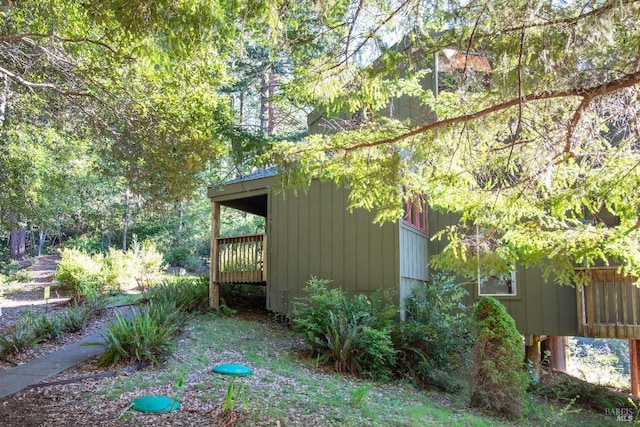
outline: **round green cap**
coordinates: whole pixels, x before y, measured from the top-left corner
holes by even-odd
[[[178,409],[180,405],[178,401],[172,398],[164,396],[143,396],[132,401],[131,407],[135,410],[148,413],[167,413]]]
[[[252,370],[244,365],[234,364],[224,364],[216,366],[212,370],[213,372],[224,375],[237,376],[247,376],[252,374]]]

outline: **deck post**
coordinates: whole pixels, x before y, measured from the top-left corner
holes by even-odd
[[[536,335],[530,335],[525,337],[525,362],[529,361],[533,362],[533,368],[535,372],[539,372],[540,368],[541,359],[540,354],[540,336]]]
[[[631,384],[632,394],[637,397],[640,397],[640,340],[631,339],[629,340],[630,348],[630,370]]]
[[[210,259],[210,273],[209,296],[209,307],[215,309],[219,309],[219,283],[217,283],[218,277],[218,239],[220,232],[220,203],[213,201],[212,203],[211,222],[211,244],[210,248],[211,252]]]
[[[561,336],[549,336],[544,342],[544,350],[548,350],[550,353],[548,360],[550,368],[556,371],[566,372],[566,357],[567,337]]]

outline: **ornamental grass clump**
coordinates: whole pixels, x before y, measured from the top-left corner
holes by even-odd
[[[524,366],[524,344],[513,319],[506,311],[505,307],[493,297],[483,296],[476,305],[473,317],[476,339],[473,349],[472,366],[472,375],[471,406],[486,410],[513,418],[521,416],[524,396],[528,385],[528,379]]]
[[[12,328],[4,333],[0,334],[0,354],[5,355],[10,355],[17,354],[36,345],[40,341],[33,324],[33,320],[29,314],[22,316],[13,326]]]
[[[107,366],[123,361],[146,364],[162,365],[175,350],[174,339],[180,331],[184,323],[184,319],[174,304],[160,304],[152,302],[138,309],[133,308],[130,318],[117,313],[116,320],[110,324],[107,330],[101,334],[104,342],[92,343],[90,345],[103,345],[107,348],[98,361],[98,365]]]
[[[81,331],[89,322],[89,320],[97,314],[92,303],[84,304],[73,303],[69,308],[62,316],[62,323],[64,331],[67,332],[73,333]]]
[[[177,276],[165,278],[159,285],[149,290],[147,295],[149,300],[157,302],[161,304],[168,303],[173,303],[180,311],[188,313],[197,312],[206,312],[209,308],[209,278],[205,276],[199,277]]]

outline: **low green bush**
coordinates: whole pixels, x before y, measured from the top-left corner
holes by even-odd
[[[309,295],[294,305],[294,330],[302,334],[318,356],[321,361],[333,364],[335,369],[340,372],[348,372],[377,379],[386,379],[391,376],[396,354],[390,336],[391,322],[396,313],[395,307],[385,301],[384,297],[379,293],[372,296],[358,295],[352,298],[347,297],[341,289],[328,289],[329,281],[312,277],[306,284],[305,290]]]
[[[82,286],[93,283],[99,283],[101,288],[101,256],[92,256],[81,250],[71,249],[67,248],[60,251],[61,257],[54,275],[54,279],[57,280],[61,288],[70,291],[74,291]]]
[[[470,405],[475,407],[514,418],[519,417],[522,411],[524,397],[529,380],[524,367],[524,344],[513,319],[507,312],[504,306],[493,297],[483,296],[478,302],[474,310],[473,321],[475,336],[472,361],[472,387]]]
[[[166,266],[163,255],[158,250],[154,242],[146,240],[139,243],[135,238],[128,252],[134,273],[134,278],[138,285],[139,290],[155,286],[159,283],[162,277],[162,273]]]
[[[209,306],[209,278],[205,276],[200,277],[186,276],[174,276],[165,278],[159,285],[149,290],[148,294],[148,298],[152,301],[162,304],[173,303],[180,310],[184,312],[203,312],[208,310]]]
[[[54,340],[60,336],[64,331],[62,319],[63,318],[51,315],[43,314],[33,320],[33,324],[34,332],[39,342],[44,341],[49,341]]]
[[[102,367],[125,361],[145,364],[148,363],[160,365],[172,354],[175,348],[174,339],[182,327],[184,320],[182,315],[174,304],[152,302],[138,309],[133,308],[131,318],[126,317],[118,314],[115,321],[110,324],[107,330],[101,334],[105,343],[97,343],[106,347],[105,351],[97,361]]]
[[[407,320],[396,323],[392,330],[393,343],[397,351],[398,371],[413,378],[421,385],[430,385],[449,391],[455,391],[461,387],[453,378],[453,372],[466,368],[471,343],[470,320],[462,300],[466,293],[465,288],[455,283],[451,277],[435,274],[432,281],[417,284],[403,303]]]
[[[112,293],[120,293],[123,287],[129,287],[134,281],[135,272],[132,268],[131,256],[120,250],[110,248],[104,255],[101,260],[101,269],[100,273],[101,285]]]
[[[455,391],[461,388],[459,381],[453,381],[455,371],[466,368],[471,340],[468,315],[462,301],[465,294],[465,289],[453,283],[452,279],[444,276],[436,276],[434,282],[416,285],[412,293],[405,301],[406,320],[400,320],[397,307],[392,304],[379,292],[370,297],[359,295],[349,297],[339,289],[328,289],[329,281],[312,277],[304,289],[309,294],[294,305],[294,331],[301,333],[320,362],[332,363],[336,371],[347,372],[375,379],[386,379],[396,375],[403,378],[412,378],[420,385],[433,385],[448,391]]]
[[[124,252],[110,248],[106,253],[90,255],[86,251],[69,248],[63,249],[54,278],[58,281],[62,289],[80,293],[90,290],[101,293],[106,289],[112,293],[119,293],[123,287],[130,287],[136,285],[142,290],[156,285],[161,279],[163,270],[165,266],[163,257],[152,242],[147,241],[139,242],[134,240],[129,251]]]
[[[65,313],[62,317],[62,324],[64,331],[74,333],[82,330],[88,324],[90,319],[94,316],[96,312],[92,304],[73,304]]]
[[[38,343],[39,339],[36,333],[30,313],[27,313],[16,322],[10,330],[3,334],[0,334],[0,354],[8,355],[17,354],[36,345]]]

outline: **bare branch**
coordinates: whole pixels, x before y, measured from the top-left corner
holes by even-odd
[[[59,36],[54,33],[22,33],[24,34],[19,34],[7,36],[0,36],[0,43],[11,43],[19,41],[27,41],[30,39],[49,39],[64,43],[84,43],[97,45],[108,50],[113,53],[117,51],[110,45],[99,40],[87,38],[64,38]]]
[[[574,112],[569,122],[565,142],[565,146],[563,152],[573,157],[572,148],[572,139],[575,128],[581,119],[582,113],[590,103],[592,101],[592,97],[588,96],[584,96],[581,102]]]
[[[67,91],[62,89],[53,83],[38,83],[29,81],[14,73],[0,66],[0,73],[5,75],[16,82],[30,89],[49,89],[54,91],[62,95],[70,97],[73,96],[89,96],[90,94],[85,92],[81,92]]]

